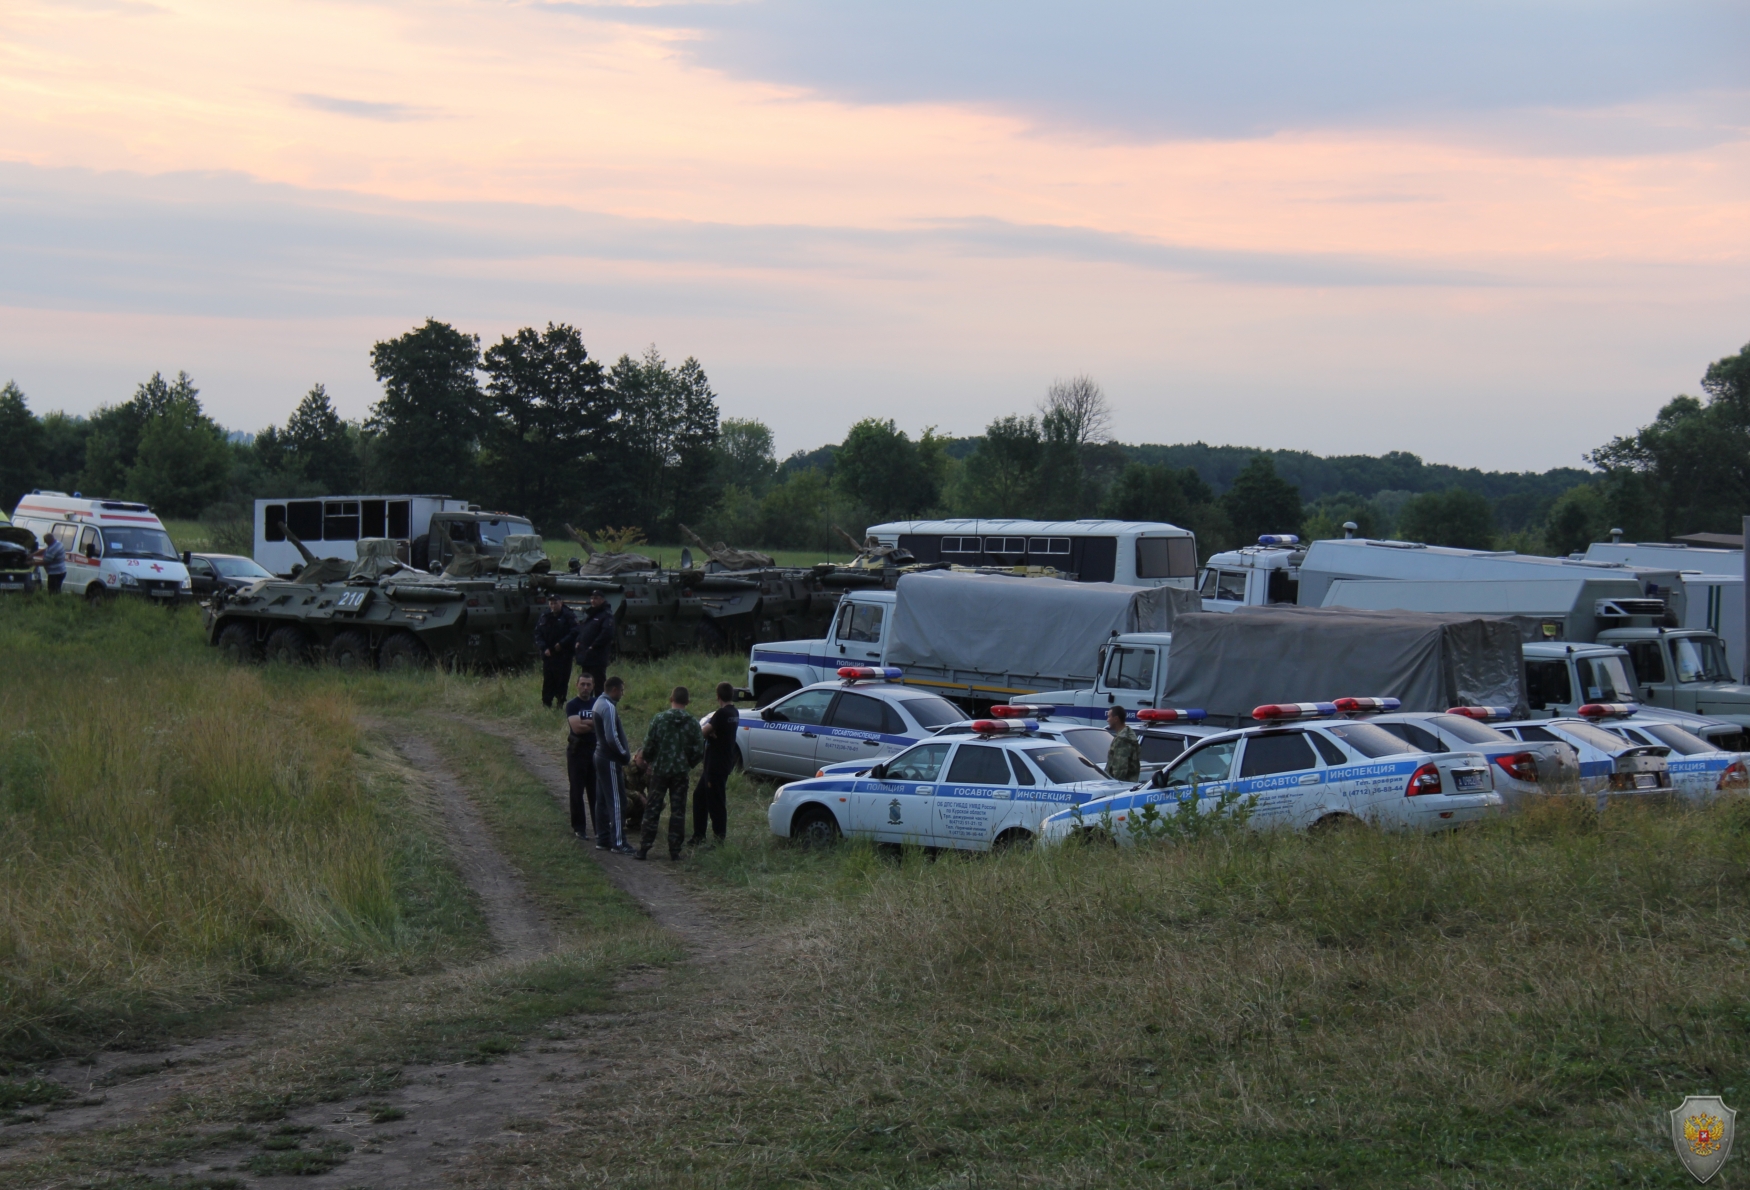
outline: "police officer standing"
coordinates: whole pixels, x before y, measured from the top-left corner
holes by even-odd
[[[1140,740],[1126,722],[1126,711],[1121,707],[1113,706],[1107,713],[1108,730],[1114,736],[1108,753],[1106,769],[1108,776],[1115,780],[1126,781],[1139,780],[1141,771]]]
[[[577,617],[564,602],[560,592],[553,591],[548,594],[547,610],[540,615],[535,628],[535,642],[543,668],[542,702],[545,707],[564,706],[570,675],[573,651],[578,637],[579,625]]]
[[[616,629],[615,618],[603,592],[598,590],[591,593],[589,608],[578,627],[576,637],[576,657],[580,668],[592,674],[598,691],[605,691],[606,669],[610,660]]]
[[[589,672],[579,672],[576,682],[577,695],[565,707],[568,728],[566,749],[570,820],[573,833],[580,839],[587,839],[589,832],[588,817],[595,800],[594,680]]]
[[[691,697],[686,687],[678,686],[672,690],[669,708],[652,718],[640,754],[650,766],[649,793],[642,821],[642,842],[635,858],[644,860],[657,838],[658,821],[667,795],[669,806],[668,840],[671,859],[680,860],[685,833],[684,819],[690,770],[705,756],[706,746],[700,727],[686,708]]]
[[[734,703],[734,687],[725,681],[716,686],[717,708],[709,717],[702,730],[706,740],[705,760],[700,779],[694,793],[693,830],[691,843],[696,845],[705,841],[708,819],[718,842],[726,838],[726,784],[735,762],[739,724],[739,712]]]

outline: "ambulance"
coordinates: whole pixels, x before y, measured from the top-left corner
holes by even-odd
[[[65,546],[67,570],[63,592],[93,598],[121,593],[140,596],[169,605],[192,600],[191,579],[160,519],[145,504],[34,490],[22,498],[12,516],[15,523],[33,531],[44,544],[55,538]]]

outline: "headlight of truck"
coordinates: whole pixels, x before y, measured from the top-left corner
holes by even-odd
[[[185,577],[180,584],[180,589],[187,591],[192,590],[192,579],[189,577]]]
[[[124,587],[136,587],[140,584],[135,576],[124,572],[119,575],[119,584]]]

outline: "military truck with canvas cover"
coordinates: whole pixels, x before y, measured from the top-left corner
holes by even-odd
[[[1404,711],[1444,711],[1453,706],[1509,706],[1522,714],[1527,702],[1520,631],[1511,621],[1484,617],[1306,608],[1291,606],[1244,608],[1232,613],[1193,613],[1176,619],[1161,698],[1166,706],[1201,708],[1210,723],[1249,727],[1252,709],[1269,704],[1326,702],[1339,697],[1396,697]]]
[[[1136,587],[934,570],[901,574],[892,590],[851,589],[843,596],[826,638],[784,641],[754,646],[750,653],[748,683],[761,705],[791,690],[832,678],[841,667],[898,667],[905,684],[926,687],[975,711],[1036,692],[1095,685],[1101,648],[1116,641],[1144,641],[1157,648],[1188,592],[1166,587]]]

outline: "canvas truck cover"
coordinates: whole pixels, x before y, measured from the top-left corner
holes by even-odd
[[[896,589],[896,606],[886,661],[903,669],[909,666],[1093,681],[1097,673],[1099,648],[1115,633],[1172,631],[1175,616],[1200,606],[1194,591],[1170,587],[1144,588],[1111,584],[934,571],[900,576]]]
[[[1527,712],[1520,630],[1511,619],[1470,615],[1279,606],[1242,608],[1232,613],[1199,613],[1180,617],[1174,629],[1163,701],[1165,705],[1204,708],[1213,721],[1233,726],[1248,721],[1252,708],[1266,703],[1327,701],[1340,697],[1397,697],[1405,711],[1443,711],[1454,705],[1512,706],[1519,715]]]

